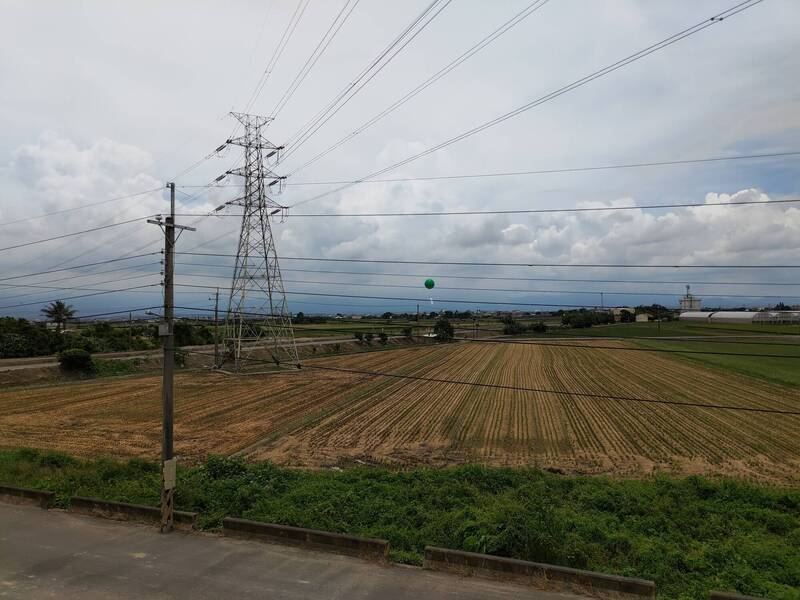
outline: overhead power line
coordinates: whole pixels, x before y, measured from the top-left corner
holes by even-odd
[[[800,360],[800,354],[780,354],[746,353],[711,350],[692,350],[657,348],[653,348],[637,346],[612,346],[593,344],[577,344],[560,341],[539,341],[538,339],[520,340],[479,338],[455,338],[459,341],[470,343],[483,343],[540,346],[616,351],[677,354],[687,354],[765,358]],[[204,312],[214,312],[214,308],[177,306],[176,309]],[[253,311],[241,313],[251,317],[267,317],[274,316],[267,313]],[[798,347],[800,344],[771,344],[769,345]]]
[[[2,277],[0,281],[5,281],[53,273],[57,272],[70,271],[88,267],[107,264],[134,259],[149,256],[158,255],[163,252],[158,251],[156,252],[152,252],[121,257],[77,265],[72,266],[24,274]]]
[[[619,296],[661,296],[684,297],[684,293],[654,291],[650,290],[634,291],[574,290],[528,289],[474,287],[442,286],[437,285],[436,290],[504,292],[531,294],[567,294]],[[350,281],[328,281],[283,279],[284,283],[315,285],[330,285],[352,287],[402,288],[419,290],[420,285],[374,283],[361,283]],[[792,300],[800,298],[800,295],[775,295],[719,294],[695,292],[705,298],[719,297],[717,298],[778,299]],[[195,277],[219,280],[228,280],[229,278],[220,276],[194,273],[179,273],[183,277]]]
[[[87,208],[124,200],[160,191],[162,187],[159,187],[123,196],[119,196],[105,200],[54,211],[33,216],[0,223],[0,227],[3,227],[19,223],[28,222],[34,220],[81,210]]]
[[[708,409],[737,411],[798,416],[800,411],[793,411],[760,407],[699,403],[616,395],[581,392],[562,390],[516,386],[467,381],[445,378],[431,377],[343,367],[326,366],[305,362],[307,363],[292,365],[302,368],[390,378],[421,382],[450,384],[489,389],[495,389],[533,393],[542,393],[581,399],[588,399],[677,406]],[[248,358],[247,361],[256,364],[275,364],[270,361]],[[182,350],[191,354],[209,356],[213,355],[196,351]]]
[[[377,177],[416,160],[506,121],[538,106],[602,77],[699,32],[758,4],[764,0],[746,0],[732,7],[641,50],[558,89],[508,112],[483,123],[456,136],[379,170],[354,180],[359,182]],[[346,189],[354,184],[350,183],[295,203],[293,207],[299,206]]]
[[[459,275],[436,273],[406,273],[384,272],[327,270],[321,269],[290,269],[281,268],[282,272],[314,273],[344,275],[361,275],[387,277],[418,278],[423,276],[428,277],[448,279],[478,280],[527,281],[544,282],[619,283],[681,285],[686,284],[740,286],[746,285],[769,286],[800,286],[800,283],[792,282],[721,281],[691,280],[653,280],[631,279],[591,279],[569,278],[537,278],[515,277],[472,275]],[[186,262],[177,262],[174,264],[190,266],[231,269],[232,265]]]
[[[366,180],[334,180],[324,181],[286,182],[285,186],[306,186],[377,183],[447,180],[525,176],[551,174],[560,174],[638,168],[664,166],[673,166],[768,158],[777,158],[795,156],[799,155],[800,151],[743,155],[724,157],[713,157],[693,159],[658,161],[566,168],[480,173],[434,176],[416,176],[392,178],[378,178]],[[203,187],[201,186],[180,186],[184,187]]]
[[[549,263],[527,262],[484,262],[462,261],[445,261],[429,260],[425,261],[403,260],[373,259],[360,259],[281,256],[281,260],[353,263],[376,264],[448,265],[461,266],[526,267],[579,268],[640,268],[697,269],[701,268],[708,269],[773,269],[786,268],[795,269],[800,268],[800,264],[768,265],[750,264],[723,265],[701,264],[611,264],[587,263]],[[177,255],[207,256],[232,258],[237,255],[218,253],[185,252],[176,252]]]
[[[585,172],[663,166],[671,166],[769,158],[775,158],[788,157],[800,155],[800,151],[785,152],[699,158],[693,159],[671,160],[621,164],[535,170],[477,173],[435,176],[415,176],[392,178],[378,178],[367,180],[341,180],[286,182],[284,186],[312,186],[369,183],[380,183],[441,180],[504,177]],[[237,185],[228,185],[196,184],[177,186],[182,188],[241,187]]]
[[[74,283],[78,280],[94,277],[99,275],[117,272],[140,272],[140,267],[149,267],[162,264],[159,262],[145,263],[128,267],[121,267],[109,269],[93,271],[88,273],[80,274],[73,273],[65,277],[60,277],[53,279],[51,278],[41,281],[34,282],[38,284],[46,283],[51,284],[66,281]],[[0,286],[7,288],[32,287],[31,285],[19,284],[0,283]],[[95,285],[93,282],[81,283],[81,285]],[[147,272],[152,274],[152,270]]]
[[[350,133],[292,171],[291,176],[317,161],[362,132],[404,104],[409,100],[437,81],[511,29],[544,5],[549,0],[535,0],[497,28],[455,59],[379,113],[363,123]]]
[[[278,61],[282,55],[301,19],[308,5],[310,0],[299,0],[294,12],[291,17],[267,65],[249,99],[243,112],[248,113],[260,95],[269,79]]]
[[[751,336],[757,338],[755,342],[748,339],[748,333],[738,336],[695,336],[687,337],[643,336],[621,337],[581,337],[575,336],[556,338],[556,341],[582,341],[586,342],[613,341],[621,342],[634,341],[652,341],[682,344],[686,343],[719,344],[731,344],[751,346],[763,346],[800,348],[800,343],[796,343],[776,341],[761,341],[765,338],[772,340],[781,340],[788,336],[798,337],[798,334],[777,334],[765,336]],[[401,333],[405,329],[418,329],[431,330],[431,325],[423,325],[413,322],[400,322],[396,324],[391,324],[375,322],[352,323],[357,328],[350,328],[297,325],[292,326],[295,332],[344,333],[342,334],[371,333],[376,334],[382,332],[400,337],[406,337]],[[502,329],[477,328],[466,322],[460,325],[456,324],[456,331],[485,332],[500,334]],[[205,316],[193,316],[181,315],[181,320],[192,320],[206,325],[211,317]],[[475,338],[455,337],[460,341],[471,341]],[[587,348],[597,348],[591,345],[572,346],[572,347]],[[752,357],[760,357],[764,354],[751,354]],[[412,337],[419,337],[419,334],[412,334]],[[498,343],[505,341],[497,338]],[[680,349],[676,351],[670,351],[680,353]],[[792,355],[779,355],[783,357]]]
[[[539,303],[516,301],[509,301],[474,299],[467,300],[459,299],[450,299],[438,297],[433,302],[447,304],[454,304],[503,306],[526,307],[551,308],[594,309],[598,308],[599,304],[577,304],[556,302],[548,303]],[[432,300],[432,298],[381,296],[353,294],[344,294],[324,292],[317,292],[295,291],[285,291],[286,295],[309,296],[314,296],[330,298],[345,298],[387,301],[399,301],[411,303],[424,303]],[[221,286],[216,286],[193,284],[176,284],[176,287],[200,288],[205,289],[213,289]],[[595,291],[595,296],[601,293]],[[257,292],[257,287],[252,289]]]
[[[274,119],[285,106],[303,82],[344,24],[349,18],[351,14],[358,4],[360,0],[346,0],[341,9],[300,70],[283,95],[278,101],[272,110],[270,116]]]
[[[0,248],[0,251],[4,251],[24,247],[75,236],[111,228],[139,221],[155,215],[148,215],[146,216],[127,220],[78,231],[42,239],[22,243]]]
[[[1,302],[16,298],[46,293],[54,290],[69,291],[107,291],[102,288],[76,286],[74,287],[53,286],[30,284],[0,284],[5,289],[0,289],[0,293],[9,288],[13,289],[22,287],[40,289],[44,291],[26,293],[0,297]],[[139,275],[114,279],[113,280],[83,284],[95,286],[104,285],[148,277],[152,277],[156,273],[145,273]]]
[[[163,308],[163,304],[159,305],[113,311],[71,317],[66,320],[68,321],[79,321],[85,319],[121,314],[136,313]]]
[[[45,303],[61,300],[70,300],[114,293],[123,292],[153,287],[160,287],[160,283],[144,285],[103,291],[92,293],[59,298],[45,299],[37,301],[12,305],[0,306],[0,309],[16,308],[20,307],[38,305]]]
[[[285,145],[292,148],[284,155],[284,159],[290,154],[295,151],[313,135],[321,126],[348,102],[423,30],[453,0],[433,0],[386,48],[345,87],[338,93],[334,99],[330,102],[288,139]],[[433,11],[441,4],[437,11]],[[393,54],[389,55],[394,50]]]
[[[800,198],[788,198],[775,200],[755,200],[707,203],[703,202],[683,204],[679,203],[669,203],[653,205],[637,205],[590,207],[552,208],[537,209],[477,210],[416,212],[344,213],[306,213],[292,214],[291,217],[297,218],[356,217],[360,218],[375,217],[415,217],[448,216],[490,215],[523,214],[577,213],[588,212],[609,212],[633,210],[645,210],[677,208],[733,207],[737,206],[750,205],[788,204],[800,202]],[[224,217],[241,217],[241,214],[232,213],[218,215]],[[195,213],[185,213],[175,215],[185,217],[200,216]]]

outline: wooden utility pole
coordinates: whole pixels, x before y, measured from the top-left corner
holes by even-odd
[[[219,296],[219,288],[216,288],[215,296],[214,319],[215,324],[214,333],[214,366],[218,367],[220,363],[219,358],[219,346],[218,325],[219,323],[218,318]]]
[[[166,218],[165,233],[165,268],[164,291],[164,322],[166,329],[163,339],[162,423],[162,459],[161,532],[166,533],[173,529],[173,513],[174,477],[175,469],[173,439],[174,405],[173,387],[174,379],[174,292],[175,196],[175,183],[166,184],[170,190],[170,216]]]
[[[159,334],[162,339],[163,355],[162,400],[162,473],[161,516],[160,532],[167,533],[173,529],[173,502],[176,479],[176,465],[173,444],[174,400],[173,392],[174,374],[174,262],[175,228],[193,230],[194,228],[175,225],[175,183],[168,183],[167,187],[170,191],[170,214],[163,222],[160,216],[155,220],[147,221],[162,226],[165,234],[164,261],[164,308],[163,321],[159,325]]]

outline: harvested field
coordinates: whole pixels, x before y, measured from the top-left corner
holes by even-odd
[[[511,466],[534,465],[577,472],[641,475],[655,471],[734,475],[756,480],[800,484],[800,417],[559,395],[554,390],[689,402],[795,410],[800,407],[798,390],[702,367],[664,355],[516,344],[453,344],[319,359],[308,364],[540,389],[527,392],[319,370],[239,377],[184,371],[176,380],[176,452],[192,461],[213,454],[239,453],[253,459],[268,459],[284,465],[322,466],[355,461],[442,465],[469,462]],[[160,377],[140,377],[0,392],[0,445],[51,448],[85,456],[99,454],[156,458],[160,441]]]

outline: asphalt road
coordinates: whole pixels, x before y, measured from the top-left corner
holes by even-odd
[[[114,599],[149,598],[157,599],[268,598],[272,600],[370,599],[385,600],[469,600],[488,599],[580,600],[579,596],[540,592],[518,586],[397,566],[383,566],[349,557],[208,535],[176,532],[162,536],[154,528],[75,515],[56,510],[45,511],[37,507],[0,504],[0,598]]]

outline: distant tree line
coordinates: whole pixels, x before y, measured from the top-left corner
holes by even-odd
[[[73,319],[76,311],[58,300],[42,309],[42,313],[53,325],[42,322],[35,322],[22,318],[0,317],[0,358],[12,358],[50,355],[73,349],[78,349],[91,353],[149,350],[160,346],[157,325],[152,323],[120,323],[100,322],[84,324],[72,329],[68,327],[69,321]],[[211,344],[214,340],[214,326],[207,323],[195,323],[179,319],[174,322],[175,346],[183,346]]]
[[[506,316],[501,320],[503,324],[503,331],[505,335],[518,335],[526,333],[544,333],[548,330],[546,325],[542,320],[526,324],[515,319],[510,316]]]
[[[562,324],[574,328],[588,328],[594,325],[615,323],[613,313],[605,311],[598,311],[582,309],[567,311],[560,311]]]

